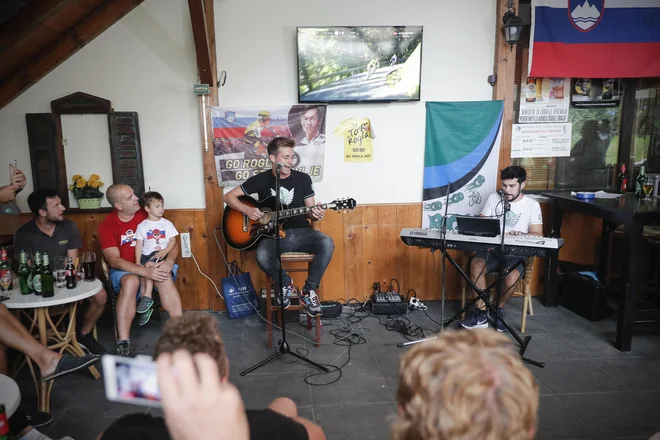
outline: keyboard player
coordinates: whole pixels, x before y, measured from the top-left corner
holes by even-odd
[[[525,187],[526,173],[525,169],[519,166],[509,166],[502,171],[500,176],[502,183],[503,195],[509,203],[511,211],[507,212],[506,219],[502,218],[503,207],[502,198],[499,194],[494,193],[489,196],[481,212],[481,216],[500,217],[500,222],[506,221],[506,230],[509,235],[528,235],[543,236],[541,207],[538,202],[524,195],[522,191]],[[470,277],[479,289],[486,289],[486,273],[496,272],[501,258],[506,269],[526,258],[508,255],[500,256],[493,253],[477,252],[470,262]],[[498,314],[503,317],[502,308],[513,294],[513,286],[524,273],[524,262],[508,275],[503,281],[501,287],[502,294],[498,306]],[[480,299],[476,304],[475,312],[460,322],[462,326],[469,329],[488,327],[488,318],[485,304]],[[498,331],[505,331],[502,321],[498,319]]]

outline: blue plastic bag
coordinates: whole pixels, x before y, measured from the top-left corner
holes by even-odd
[[[228,276],[222,279],[222,290],[229,318],[238,318],[248,316],[253,314],[259,310],[260,305],[249,273],[245,273],[240,270],[236,261],[232,261],[229,266],[229,272]]]

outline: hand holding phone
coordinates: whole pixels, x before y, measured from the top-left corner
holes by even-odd
[[[160,406],[160,393],[156,365],[150,357],[129,358],[110,355],[103,355],[102,360],[107,400],[149,406]]]

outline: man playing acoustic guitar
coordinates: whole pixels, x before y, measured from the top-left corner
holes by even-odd
[[[268,144],[267,150],[273,169],[255,175],[225,195],[225,202],[231,207],[256,221],[262,218],[264,214],[259,208],[249,206],[239,200],[239,196],[256,194],[259,201],[272,197],[273,203],[275,199],[276,173],[277,166],[281,165],[280,176],[280,197],[281,209],[313,207],[306,217],[313,222],[324,218],[325,210],[315,204],[315,195],[309,175],[292,169],[295,142],[287,138],[277,137]],[[299,216],[290,218],[281,225],[286,235],[280,242],[281,252],[301,252],[315,254],[314,259],[310,266],[307,279],[301,293],[301,299],[309,315],[315,316],[322,312],[319,300],[315,292],[332,257],[334,246],[333,240],[328,235],[312,229],[308,221],[303,217]],[[275,241],[271,239],[262,239],[256,250],[257,263],[264,272],[274,280],[279,279],[276,267]],[[290,296],[295,287],[289,275],[284,270],[282,274],[283,290],[283,308],[290,307]],[[280,300],[278,295],[278,305]]]

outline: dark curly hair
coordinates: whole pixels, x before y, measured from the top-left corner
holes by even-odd
[[[217,322],[214,318],[206,314],[198,313],[187,313],[180,317],[170,319],[164,326],[161,334],[155,345],[154,359],[163,353],[172,353],[180,349],[185,350],[192,354],[201,353],[206,353],[216,360],[222,379],[228,376],[228,364],[224,345],[218,329]]]

